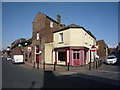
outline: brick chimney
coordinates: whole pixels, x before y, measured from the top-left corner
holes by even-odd
[[[57,17],[57,21],[60,25],[61,23],[61,17],[58,13]]]

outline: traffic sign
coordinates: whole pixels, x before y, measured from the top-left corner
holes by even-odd
[[[30,46],[26,49],[30,52],[31,51],[31,47]]]
[[[91,49],[92,53],[93,52],[97,51],[97,49],[94,45]]]

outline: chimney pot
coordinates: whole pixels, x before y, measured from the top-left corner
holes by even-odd
[[[61,17],[59,13],[57,16],[57,21],[60,25],[61,21]]]

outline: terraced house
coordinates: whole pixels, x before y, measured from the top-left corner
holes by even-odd
[[[31,55],[32,53],[27,51],[28,46],[30,46],[32,42],[32,41],[31,37],[30,39],[20,38],[18,39],[13,42],[12,42],[11,46],[11,50],[10,54],[12,58],[14,55],[23,55],[24,59],[24,63],[25,61],[32,62],[32,58]],[[29,57],[28,58],[28,56],[29,56]]]

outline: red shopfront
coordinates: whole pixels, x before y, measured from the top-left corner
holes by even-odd
[[[67,65],[69,61],[70,65],[74,66],[78,66],[85,65],[85,63],[87,59],[88,54],[87,56],[88,53],[87,53],[89,49],[85,47],[65,47],[61,48],[57,48],[53,49],[55,50],[55,62],[57,63],[59,61],[64,61],[65,63],[65,65]]]

